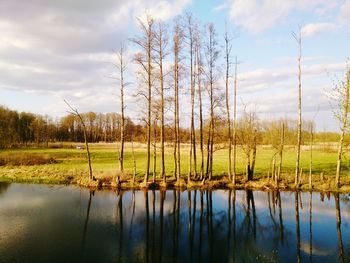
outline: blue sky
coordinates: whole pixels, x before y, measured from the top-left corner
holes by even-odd
[[[21,1],[17,0],[0,1],[0,104],[21,111],[28,111],[58,117],[66,114],[66,106],[63,101],[64,97],[83,111],[95,111],[102,112],[119,111],[118,84],[112,77],[116,72],[112,64],[116,58],[115,53],[120,43],[137,34],[136,18],[143,16],[146,10],[157,19],[170,23],[177,16],[189,11],[203,23],[213,22],[216,27],[219,42],[222,43],[225,21],[234,35],[232,55],[239,57],[238,80],[239,113],[243,104],[253,106],[258,112],[261,119],[285,117],[296,118],[297,63],[296,65],[297,45],[291,34],[301,26],[303,35],[303,93],[303,115],[305,119],[315,118],[318,130],[338,130],[338,125],[332,114],[332,110],[326,93],[332,88],[332,80],[342,77],[345,71],[346,60],[350,55],[350,0],[236,0],[218,1],[180,0],[176,1],[140,0],[123,1],[119,0],[96,1],[92,0],[58,1],[36,0]],[[140,118],[139,101],[135,97],[136,81],[132,80],[133,84],[128,89],[126,96],[128,106],[126,113],[136,120]],[[127,54],[130,58],[129,67],[129,76],[133,75],[138,67],[130,61],[136,47],[129,45]],[[184,96],[183,103],[188,103],[188,96]],[[216,85],[222,85],[222,75]],[[183,115],[187,114],[184,106]]]

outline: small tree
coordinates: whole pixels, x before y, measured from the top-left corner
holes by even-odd
[[[256,155],[257,149],[259,125],[258,119],[255,111],[251,111],[247,112],[246,108],[245,108],[242,116],[237,126],[237,136],[240,142],[242,148],[246,156],[247,163],[246,166],[246,170],[247,180],[251,180],[253,178],[256,159]]]
[[[346,129],[348,128],[349,124],[350,99],[350,67],[348,64],[345,80],[339,81],[335,83],[333,88],[331,94],[329,94],[332,99],[337,102],[337,108],[334,112],[334,116],[339,120],[340,124],[340,131],[341,129],[338,147],[337,163],[336,178],[336,186],[339,187],[341,169],[341,165],[344,145],[344,140]]]
[[[78,117],[79,120],[83,128],[84,137],[85,145],[87,156],[88,163],[89,169],[89,177],[91,181],[91,179],[95,179],[93,176],[92,172],[91,159],[90,155],[89,146],[87,138],[87,134],[85,122],[80,114],[77,109],[73,108],[65,99],[64,101],[70,109],[69,113],[77,117]]]

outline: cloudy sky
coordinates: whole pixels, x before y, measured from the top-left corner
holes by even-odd
[[[301,26],[304,38],[303,49],[303,105],[304,117],[309,119],[316,118],[318,130],[337,130],[338,126],[332,115],[331,107],[326,94],[330,89],[334,79],[341,78],[345,71],[346,60],[350,55],[350,0],[217,0],[213,1],[187,0],[105,0],[101,1],[89,0],[26,0],[0,0],[0,104],[19,111],[30,111],[55,117],[64,115],[66,108],[63,99],[67,99],[82,111],[91,110],[101,112],[118,111],[118,82],[111,77],[114,73],[115,52],[122,41],[126,41],[137,33],[137,19],[147,11],[157,19],[170,22],[178,15],[190,11],[203,23],[214,22],[218,32],[218,37],[221,42],[226,20],[229,29],[235,36],[232,54],[239,57],[238,91],[239,103],[255,105],[262,118],[296,117],[297,63],[296,65],[297,45],[291,34]],[[126,98],[128,105],[127,114],[138,119],[134,87],[129,87]],[[130,73],[137,68],[130,61]],[[128,51],[130,55],[135,47],[130,46]],[[137,86],[135,82],[129,86]]]

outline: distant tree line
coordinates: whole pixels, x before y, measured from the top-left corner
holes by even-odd
[[[43,146],[50,142],[84,142],[83,130],[79,121],[76,117],[70,114],[55,120],[48,116],[44,116],[27,112],[19,112],[0,105],[0,148],[6,148],[24,146],[28,145]],[[120,140],[121,120],[121,116],[117,113],[101,113],[90,112],[81,114],[87,126],[87,136],[89,142],[115,142]],[[285,124],[285,145],[294,145],[296,142],[295,136],[296,132],[296,121],[287,119],[273,121],[261,120],[257,141],[258,145],[276,145],[281,121]],[[145,142],[147,134],[147,126],[140,124],[135,124],[129,117],[125,117],[125,140],[129,142],[132,140],[139,142]],[[220,144],[224,147],[228,137],[225,120],[217,121],[217,128],[221,131],[216,138],[215,143]],[[315,141],[324,142],[334,142],[338,140],[340,134],[328,132],[324,133],[320,132],[315,135]],[[181,143],[189,143],[191,135],[191,128],[183,128],[180,132],[180,139]],[[165,141],[168,146],[172,145],[173,136],[172,127],[165,127]],[[239,124],[239,134],[237,142],[240,145],[244,143],[245,137],[243,136],[245,133],[241,124]],[[308,143],[308,134],[307,127],[304,128],[305,135],[303,143]],[[206,121],[204,127],[208,129],[209,121]],[[160,127],[157,127],[157,134],[160,134]],[[160,142],[159,136],[156,142]],[[238,122],[242,124],[242,119]],[[203,139],[208,139],[206,135]],[[348,137],[345,141],[349,141]]]
[[[83,142],[84,138],[82,125],[77,116],[69,115],[54,120],[48,116],[44,116],[26,112],[19,112],[0,106],[0,147],[5,148],[19,146],[25,146],[29,144],[36,144],[37,146],[46,145],[50,142],[61,142],[65,141],[76,142]],[[113,142],[119,139],[120,133],[121,116],[117,113],[106,113],[106,114],[91,112],[81,114],[87,129],[87,137],[89,142]],[[136,125],[130,118],[126,118],[125,123],[126,131],[125,136],[126,140],[130,140],[132,134],[137,140],[142,141],[143,131],[144,128],[140,125]]]

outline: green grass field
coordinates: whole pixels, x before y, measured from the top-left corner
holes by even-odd
[[[66,183],[76,183],[79,179],[88,178],[88,169],[85,150],[75,148],[74,143],[72,147],[58,148],[35,148],[8,150],[0,151],[0,158],[15,156],[39,156],[47,158],[53,158],[58,162],[51,164],[10,166],[8,165],[0,166],[0,176],[1,180],[8,180],[18,182]],[[91,144],[91,154],[93,171],[95,178],[112,180],[117,175],[118,167],[118,156],[116,144],[102,144]],[[319,149],[313,151],[313,180],[317,186],[322,172],[326,180],[321,189],[326,188],[332,189],[336,167],[336,153],[335,149],[325,151],[322,147],[318,147]],[[259,180],[266,180],[273,151],[270,147],[266,147],[260,146],[257,151],[257,159],[254,177]],[[284,154],[282,174],[282,181],[291,185],[294,181],[294,177],[296,153],[293,147],[286,147]],[[214,155],[213,180],[221,180],[227,176],[227,169],[228,150],[217,150]],[[145,172],[146,162],[146,149],[144,144],[134,144],[137,170],[137,178],[142,179]],[[301,167],[303,171],[302,184],[307,184],[308,180],[310,153],[305,146],[301,156]],[[126,174],[124,179],[130,178],[133,170],[133,162],[131,149],[131,145],[127,143],[125,149],[125,170]],[[186,179],[189,167],[189,147],[183,144],[181,155],[181,164],[183,177]],[[237,172],[240,178],[244,178],[244,169],[246,161],[242,150],[238,146],[237,161]],[[343,162],[341,182],[344,187],[350,184],[349,167],[349,161],[345,157]],[[166,169],[167,175],[171,177],[173,174],[173,151],[170,147],[166,149]],[[157,170],[159,173],[160,167],[160,156],[158,153],[157,160]],[[197,168],[199,171],[200,159],[198,150]],[[151,175],[152,177],[153,157],[151,159]]]

